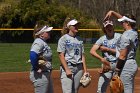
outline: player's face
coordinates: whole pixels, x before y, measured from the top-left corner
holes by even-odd
[[[46,40],[50,38],[50,32],[44,32],[41,36]]]
[[[109,25],[105,27],[106,34],[109,38],[113,38],[114,34],[114,29],[112,25]]]
[[[74,33],[78,32],[78,25],[72,25],[74,26],[70,26],[70,30]]]
[[[129,26],[128,22],[121,22],[124,29],[127,30],[125,29]]]

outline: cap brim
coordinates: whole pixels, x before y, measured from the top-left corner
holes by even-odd
[[[125,16],[124,16],[121,18],[117,20],[120,22],[126,21],[136,23],[136,21],[129,18]]]
[[[52,27],[48,27],[48,28],[43,31],[45,32],[49,32],[54,28]]]
[[[75,20],[71,20],[67,25],[67,27],[72,26],[73,26],[79,23],[78,21],[74,19]]]
[[[106,27],[109,25],[113,26],[113,24],[109,23],[103,26]]]
[[[117,20],[119,21],[120,22],[124,21],[123,17]]]

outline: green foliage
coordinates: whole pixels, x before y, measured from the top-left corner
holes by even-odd
[[[63,27],[63,23],[65,19],[67,16],[69,17],[78,19],[81,23],[82,21],[81,27],[84,28],[88,28],[89,25],[87,25],[89,21],[88,16],[87,16],[82,13],[77,9],[76,8],[72,8],[69,6],[62,5],[56,0],[17,0],[4,0],[0,2],[0,27],[3,28],[34,28],[36,22],[42,21],[47,22],[47,24],[52,26],[55,28],[61,28]],[[24,31],[16,31],[14,32],[6,31],[3,33],[7,34],[11,34],[11,36],[19,35],[24,34]]]

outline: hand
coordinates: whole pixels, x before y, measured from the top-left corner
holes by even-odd
[[[68,69],[70,68],[66,69],[66,73],[67,77],[72,78],[72,73],[70,69]]]
[[[104,70],[101,72],[105,73],[111,70],[111,67],[107,65],[103,64],[102,70]]]
[[[43,70],[39,68],[37,71],[39,73],[43,72],[41,71]]]
[[[104,21],[109,20],[113,12],[114,11],[109,11],[106,15],[104,19]]]
[[[108,61],[104,58],[102,58],[101,61],[104,65],[110,66],[110,62]]]
[[[83,75],[87,77],[88,75],[89,77],[89,72],[84,72],[84,74]]]
[[[121,70],[117,68],[115,68],[115,75],[120,76],[121,72]]]

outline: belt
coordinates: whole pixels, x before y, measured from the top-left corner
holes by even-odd
[[[75,66],[82,65],[82,63],[72,64],[74,63],[68,62],[67,65],[70,66]]]
[[[116,63],[118,61],[116,60],[113,60],[111,61],[108,62]]]
[[[126,60],[131,60],[131,59],[135,60],[135,58],[129,58]]]

